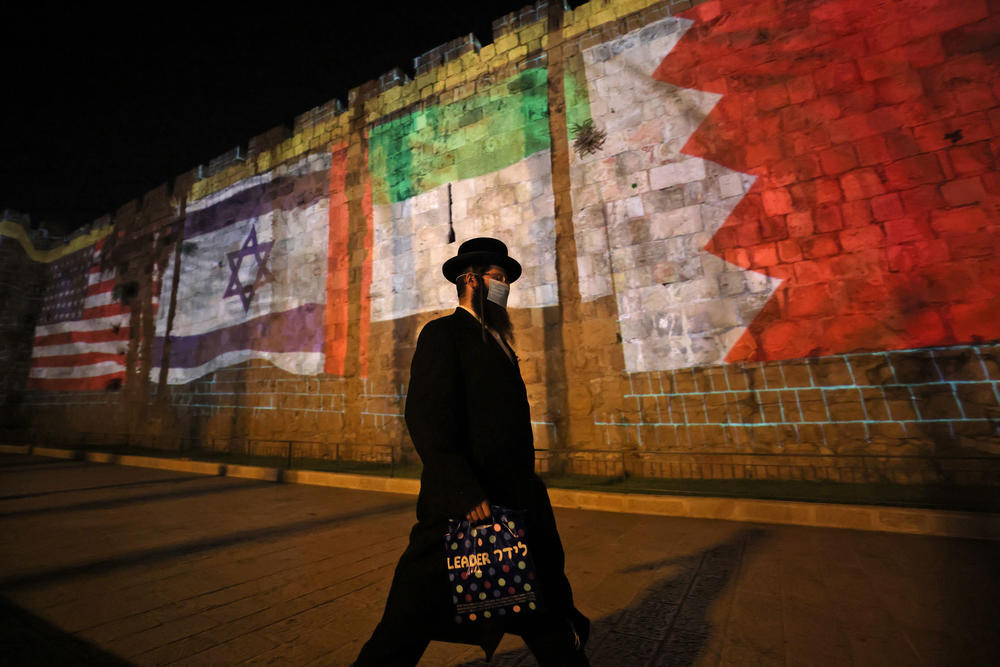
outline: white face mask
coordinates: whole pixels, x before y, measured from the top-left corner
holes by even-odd
[[[510,286],[497,280],[488,279],[488,290],[486,299],[506,309]]]

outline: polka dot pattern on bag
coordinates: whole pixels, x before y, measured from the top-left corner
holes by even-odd
[[[522,519],[494,510],[495,522],[481,526],[469,526],[467,522],[462,522],[461,527],[453,526],[445,536],[445,547],[451,596],[456,609],[455,622],[460,623],[522,614],[537,607],[534,588],[529,581],[534,579],[532,560],[526,542]]]

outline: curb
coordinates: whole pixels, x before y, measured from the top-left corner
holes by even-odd
[[[258,466],[227,464],[193,460],[131,455],[120,455],[108,453],[25,445],[21,446],[0,444],[0,453],[28,455],[139,467],[216,476],[223,476],[371,491],[415,495],[419,494],[420,480],[306,470],[289,470]]]
[[[623,494],[562,489],[548,489],[553,506],[579,509],[680,517],[846,529],[931,536],[1000,540],[1000,514],[883,506],[855,505],[735,498]]]
[[[1000,514],[897,507],[733,498],[630,494],[549,488],[549,496],[553,507],[675,517],[806,526],[959,538],[1000,540]],[[235,465],[189,460],[115,454],[45,447],[0,445],[0,453],[33,455],[220,476],[225,476],[370,491],[418,495],[420,480],[304,470],[289,470],[257,466]]]

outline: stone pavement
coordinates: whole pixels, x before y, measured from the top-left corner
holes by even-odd
[[[413,518],[414,497],[220,477],[5,454],[0,464],[0,664],[348,664],[378,620],[395,563]],[[588,652],[594,665],[1000,665],[999,542],[569,510],[555,511],[567,552],[567,566],[580,608],[596,622]],[[433,643],[420,665],[474,664],[482,653],[472,647]],[[534,664],[517,637],[506,638],[493,664]]]

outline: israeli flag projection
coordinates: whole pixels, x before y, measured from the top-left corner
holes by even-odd
[[[315,154],[267,173],[244,180],[187,205],[176,290],[175,310],[166,339],[176,268],[173,259],[165,271],[153,349],[152,379],[157,379],[165,359],[169,384],[184,384],[216,370],[254,358],[265,359],[290,373],[312,375],[323,372],[325,282],[327,258],[330,154]]]

